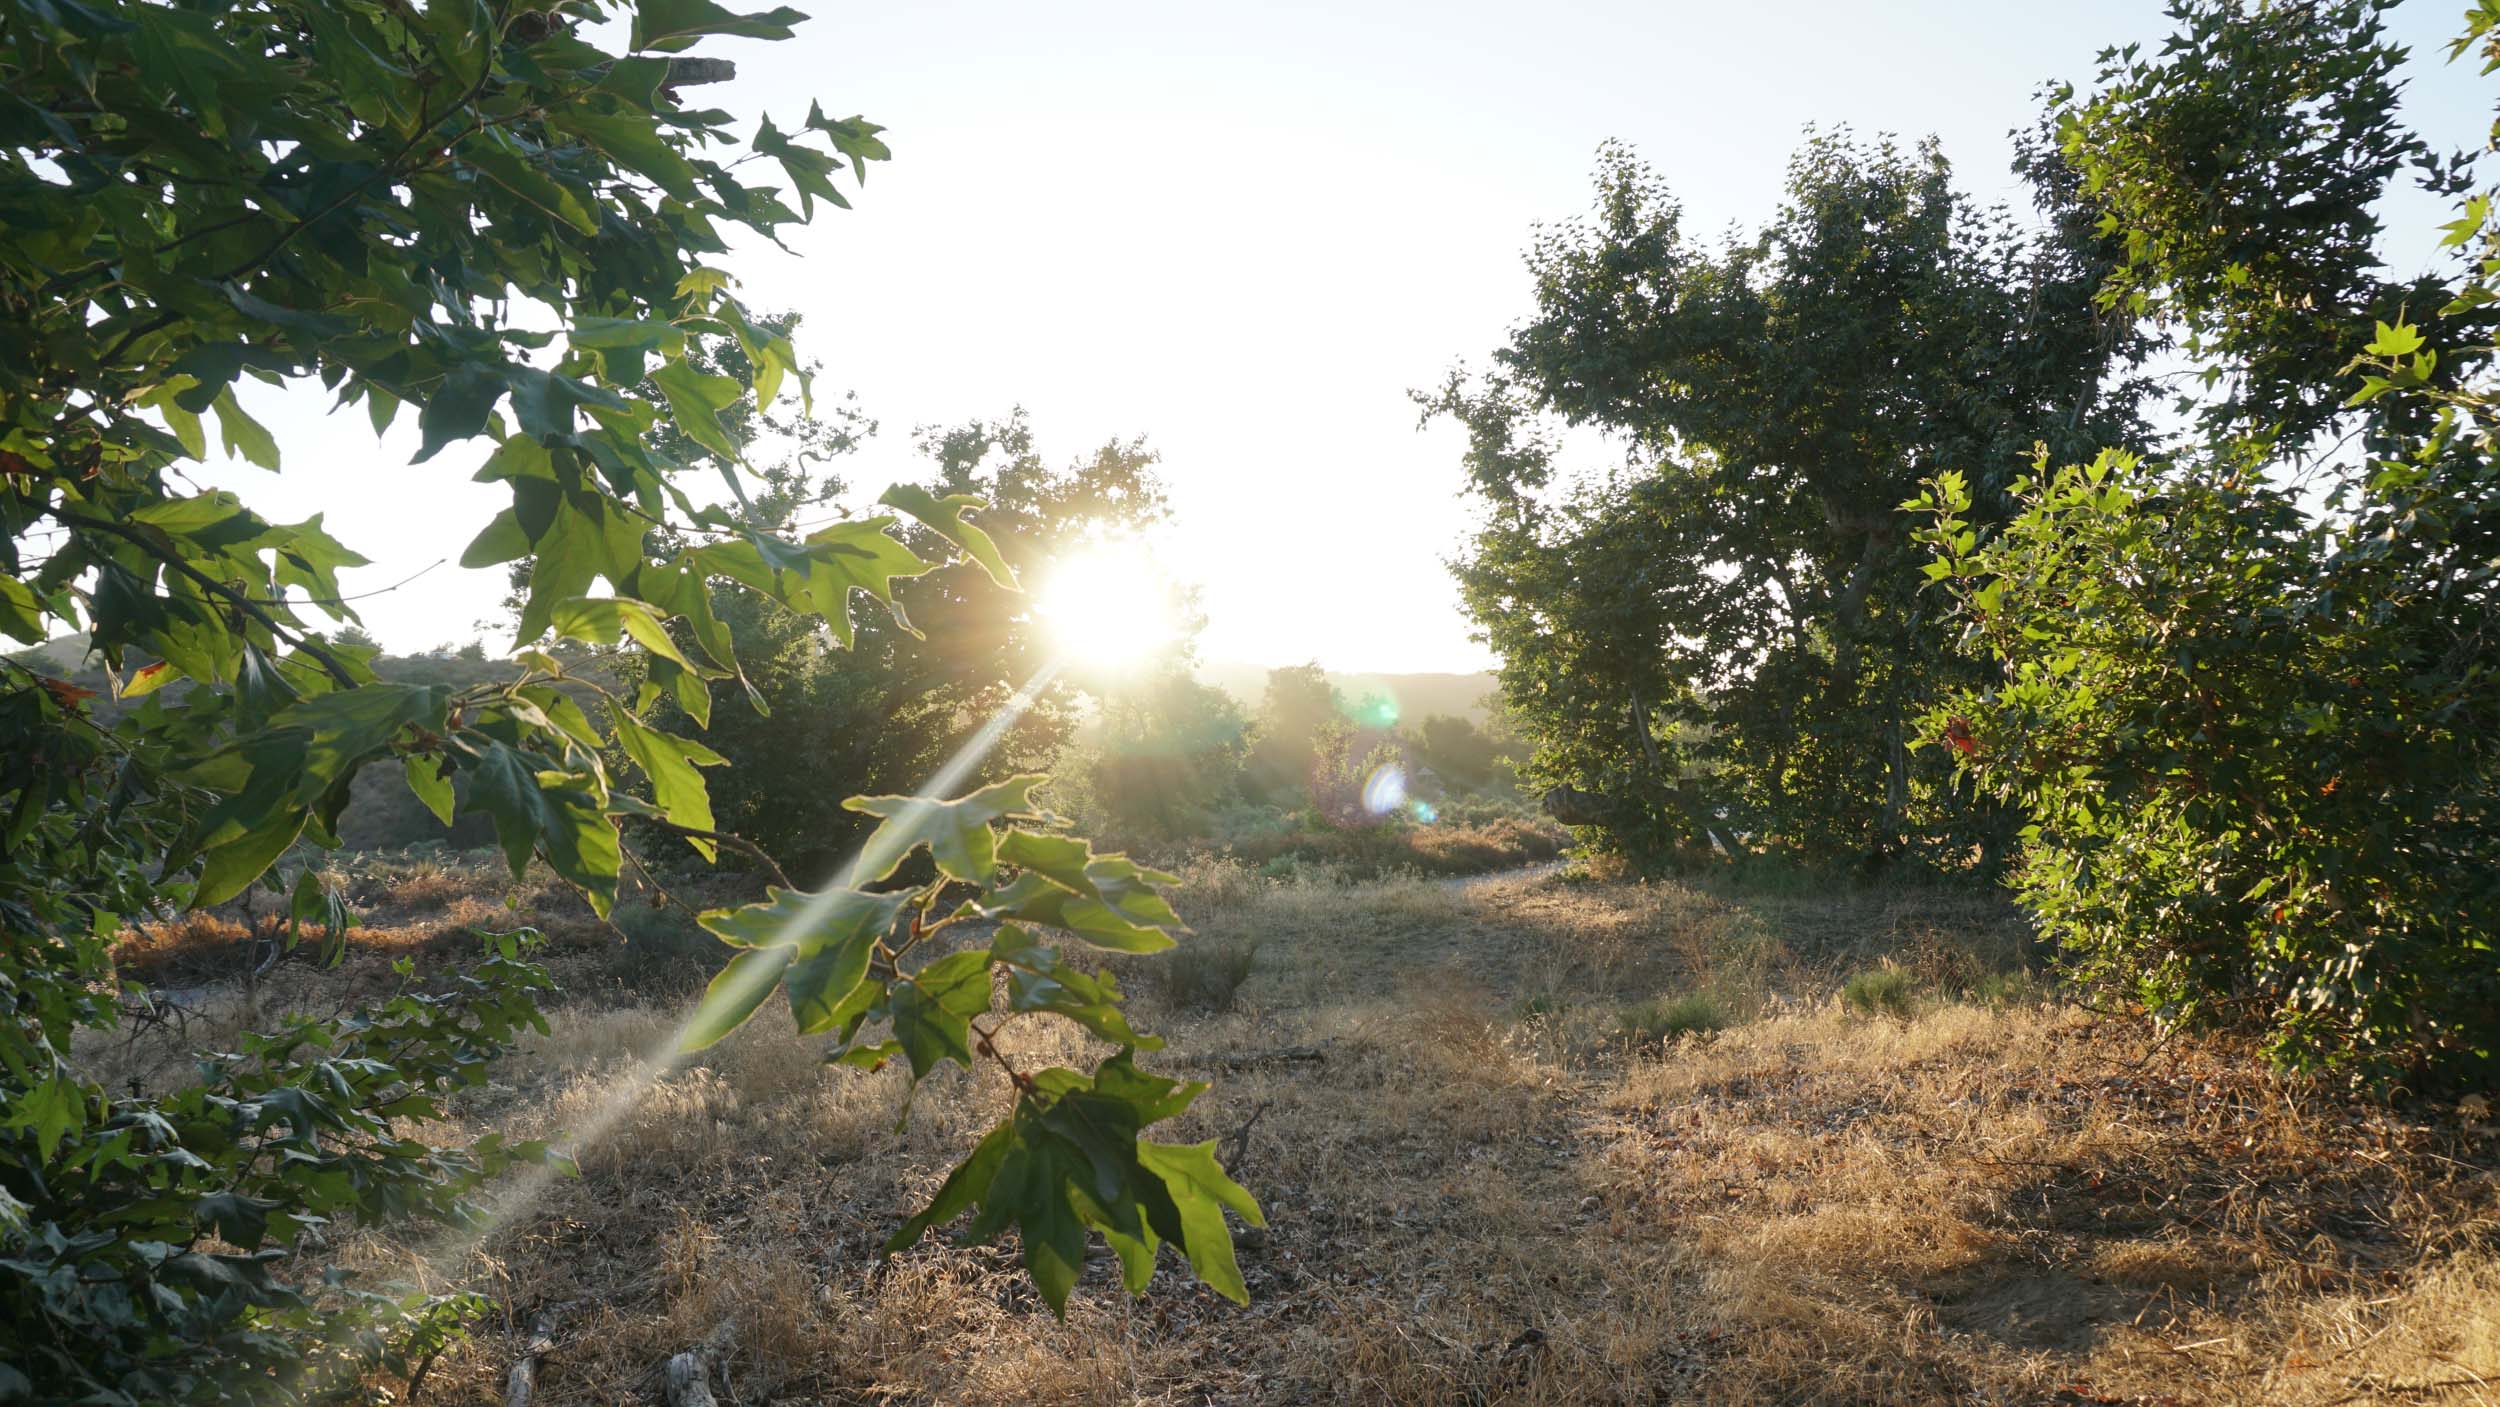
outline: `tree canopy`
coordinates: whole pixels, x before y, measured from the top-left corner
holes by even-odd
[[[1763,843],[1814,859],[1966,847],[1991,827],[1943,794],[1937,769],[1912,766],[1906,721],[1949,662],[1920,617],[1918,557],[1896,505],[1938,469],[1971,465],[1983,497],[2002,485],[2034,442],[2073,448],[2134,441],[2139,386],[2126,376],[2144,344],[2098,317],[2095,299],[2108,250],[2067,208],[2072,189],[2054,150],[2024,149],[2048,223],[2037,234],[1957,193],[1942,153],[1832,134],[1812,136],[1789,167],[1786,202],[1760,232],[1715,247],[1693,240],[1667,187],[1626,148],[1601,152],[1594,211],[1543,233],[1529,253],[1537,307],[1478,378],[1458,376],[1423,401],[1466,427],[1468,478],[1490,514],[1457,572],[1468,608],[1503,662],[1503,696],[1536,746],[1535,773],[1606,797],[1612,841],[1648,854],[1707,835],[1736,850]],[[1625,457],[1613,472],[1573,476],[1557,465],[1560,428],[1599,433]]]

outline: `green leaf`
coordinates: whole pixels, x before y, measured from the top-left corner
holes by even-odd
[[[993,942],[992,958],[1009,969],[1009,1009],[1019,1012],[1049,1012],[1064,1016],[1105,1041],[1149,1051],[1163,1048],[1160,1038],[1140,1034],[1131,1026],[1121,1006],[1123,995],[1109,972],[1089,975],[1061,960],[1051,949],[1039,946],[1036,935],[1013,924],[1005,924]]]
[[[990,1007],[989,952],[975,948],[944,956],[892,986],[889,995],[894,1035],[909,1062],[915,1079],[923,1078],[940,1060],[953,1059],[969,1067],[974,1057],[969,1042],[969,1019]]]
[[[463,569],[478,569],[517,560],[530,554],[532,542],[520,524],[514,509],[507,508],[500,511],[466,548],[458,561]]]
[[[215,398],[214,409],[219,423],[222,448],[229,455],[240,453],[250,464],[273,472],[279,468],[279,451],[269,431],[243,410],[229,385]]]
[[[1175,1080],[1137,1069],[1131,1051],[1123,1050],[1102,1061],[1084,1087],[1125,1102],[1135,1110],[1140,1128],[1171,1118],[1185,1111],[1209,1088],[1204,1082]]]
[[[286,1205],[278,1200],[257,1198],[230,1191],[208,1194],[192,1204],[192,1215],[198,1225],[213,1232],[235,1246],[248,1251],[260,1246],[267,1234],[268,1213]]]
[[[691,671],[695,668],[670,637],[658,612],[646,603],[627,597],[581,597],[558,602],[552,609],[552,625],[561,636],[600,645],[613,644],[626,635],[651,652]]]
[[[85,1125],[85,1101],[82,1084],[70,1077],[66,1069],[56,1065],[45,1077],[12,1100],[6,1123],[8,1127],[30,1129],[35,1136],[39,1158],[48,1164],[63,1140]]]
[[[591,317],[578,318],[568,336],[573,346],[598,353],[607,379],[613,384],[629,386],[645,379],[644,358],[654,353],[673,356],[683,350],[683,333],[663,321]]]
[[[2393,358],[2407,356],[2419,350],[2424,344],[2424,339],[2420,332],[2410,324],[2400,322],[2392,325],[2385,322],[2375,322],[2375,338],[2366,349],[2370,355]]]
[[[600,225],[585,196],[538,167],[507,132],[491,127],[480,132],[461,147],[458,155],[489,179],[555,219],[561,220],[586,235],[598,235]]]
[[[895,484],[884,493],[878,502],[906,513],[952,543],[981,566],[996,584],[1009,589],[1020,589],[1017,577],[987,532],[963,518],[964,511],[982,506],[982,501],[974,495],[960,494],[939,498],[917,485]]]
[[[158,500],[130,514],[129,521],[145,523],[170,533],[220,545],[244,541],[267,532],[267,525],[244,508],[238,496],[228,491],[216,490],[189,497]]]
[[[1174,946],[1174,939],[1165,930],[1181,927],[1166,902],[1143,883],[1119,876],[1122,868],[1131,868],[1123,857],[1105,857],[1088,866],[1087,877],[1102,897],[1092,897],[1073,891],[1038,871],[1028,871],[1014,882],[983,897],[980,911],[989,916],[1011,918],[1067,930],[1096,947],[1137,954],[1161,952]]]
[[[452,370],[426,400],[420,414],[421,445],[412,462],[424,462],[453,440],[469,438],[485,432],[496,403],[504,396],[508,384],[500,369],[465,363]]]
[[[703,744],[646,727],[620,707],[610,712],[618,741],[651,782],[654,801],[669,822],[695,830],[710,831],[716,829],[708,789],[698,768],[725,764],[728,760]],[[699,836],[688,836],[687,841],[707,862],[716,859],[715,842]]]
[[[553,725],[583,748],[595,753],[605,745],[605,740],[576,701],[557,687],[544,683],[524,686],[519,692],[522,697],[535,704]],[[706,755],[718,757],[705,749]],[[716,765],[710,761],[702,765]]]
[[[684,359],[668,362],[650,377],[666,397],[678,427],[699,444],[730,461],[739,460],[741,453],[718,418],[718,411],[735,403],[744,390],[734,378],[703,373]]]
[[[557,769],[541,757],[499,742],[464,733],[454,745],[466,755],[471,780],[460,814],[485,813],[491,817],[514,879],[520,879],[534,850],[542,846],[557,874],[582,887],[603,918],[612,902],[621,865],[621,844],[594,788],[595,779]]]
[[[1011,1222],[1018,1228],[1027,1272],[1054,1315],[1064,1317],[1065,1304],[1083,1264],[1085,1226],[1071,1206],[1069,1192],[1090,1180],[1080,1155],[1057,1139],[1024,1137],[1011,1141],[992,1180],[980,1215],[967,1237],[985,1241]]]
[[[246,889],[295,843],[309,822],[309,813],[299,807],[289,807],[235,838],[207,850],[192,901],[193,909],[224,903]]]
[[[699,916],[701,925],[724,941],[749,950],[783,949],[796,955],[783,980],[799,1030],[810,1033],[848,1030],[873,1004],[884,989],[864,979],[877,944],[891,931],[900,912],[915,897],[909,890],[877,895],[843,888],[810,893],[769,886],[765,901],[733,910],[713,910]]]
[[[847,1037],[858,1021],[866,1016],[885,992],[883,985],[865,980],[875,945],[875,935],[869,933],[850,941],[832,944],[798,958],[784,976],[783,982],[797,1030],[803,1034],[835,1032]]]
[[[679,52],[706,35],[728,35],[766,39],[786,39],[792,36],[791,26],[808,18],[803,12],[784,7],[762,13],[736,14],[709,0],[639,0],[634,13],[631,48],[636,51]]]
[[[1010,829],[998,840],[997,859],[1002,863],[1043,874],[1062,886],[1091,897],[1100,897],[1086,873],[1086,867],[1094,858],[1090,845],[1082,839],[1066,836],[1047,835],[1020,829]]]
[[[204,427],[198,415],[183,407],[173,397],[169,396],[156,407],[187,454],[194,459],[206,458],[207,446]]]
[[[428,754],[410,753],[402,757],[403,773],[409,789],[446,828],[452,824],[455,800],[453,788],[443,768],[441,759]]]
[[[1247,1290],[1240,1274],[1223,1211],[1229,1207],[1253,1227],[1266,1225],[1257,1203],[1246,1190],[1223,1173],[1214,1156],[1216,1144],[1212,1141],[1193,1145],[1165,1145],[1140,1141],[1135,1152],[1139,1163],[1162,1179],[1179,1214],[1184,1234],[1179,1240],[1199,1280],[1238,1304],[1248,1304]]]
[[[1035,773],[1011,778],[951,802],[904,796],[853,797],[844,801],[843,808],[879,817],[883,822],[863,846],[845,882],[854,886],[889,878],[913,849],[925,844],[942,873],[968,883],[987,883],[995,866],[995,842],[991,823],[1032,812],[1031,791],[1048,779]]]
[[[690,202],[704,198],[697,185],[695,168],[664,137],[648,116],[599,114],[578,103],[550,114],[550,123],[581,136],[621,167],[649,179],[675,200]],[[676,296],[685,296],[682,281]]]
[[[707,987],[706,992],[680,1032],[678,1050],[689,1053],[705,1049],[742,1025],[770,994],[794,960],[793,950],[786,948],[748,950],[733,957]]]
[[[245,316],[315,338],[325,339],[345,335],[353,326],[343,318],[284,306],[256,295],[233,283],[227,283],[224,290],[231,305]]]
[[[39,645],[45,642],[47,635],[41,602],[33,590],[13,576],[0,576],[0,631],[25,644]]]
[[[810,951],[851,940],[863,934],[875,940],[890,931],[903,906],[916,897],[909,891],[871,893],[845,888],[805,891],[770,886],[763,902],[702,913],[699,924],[729,944],[749,948],[795,946]]]
[[[907,1220],[889,1239],[883,1250],[890,1256],[912,1246],[930,1228],[951,1220],[985,1199],[1008,1150],[1012,1138],[1011,1125],[1003,1123],[991,1130],[950,1174],[928,1206]]]
[[[803,549],[808,566],[808,596],[813,610],[827,621],[839,642],[847,647],[854,637],[849,614],[850,593],[861,590],[885,604],[898,623],[905,624],[894,595],[892,581],[923,575],[934,569],[887,533],[894,520],[884,517],[832,525],[810,535]]]

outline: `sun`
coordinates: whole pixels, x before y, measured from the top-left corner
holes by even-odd
[[[1142,543],[1132,538],[1117,538],[1091,545],[1053,564],[1035,595],[1035,611],[1060,658],[1070,665],[1100,673],[1133,674],[1166,654],[1180,635],[1171,584]]]

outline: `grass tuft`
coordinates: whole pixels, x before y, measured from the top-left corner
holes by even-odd
[[[1167,1005],[1176,1009],[1220,1013],[1234,1010],[1240,990],[1253,972],[1259,945],[1254,941],[1192,940],[1164,954],[1151,969]]]
[[[1618,1016],[1618,1030],[1624,1038],[1638,1045],[1656,1045],[1690,1035],[1715,1033],[1731,1023],[1726,1006],[1712,993],[1696,991],[1668,1000],[1653,1000],[1626,1007]]]
[[[696,923],[693,917],[676,908],[655,908],[641,902],[619,902],[609,920],[625,939],[612,950],[606,965],[608,975],[629,991],[669,994],[686,992],[707,983],[734,951]]]
[[[1841,988],[1842,1002],[1851,1013],[1866,1017],[1887,1017],[1906,1021],[1913,1015],[1916,1002],[1916,983],[1912,973],[1888,964],[1852,975]]]

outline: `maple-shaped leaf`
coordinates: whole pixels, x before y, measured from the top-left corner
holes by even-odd
[[[1012,590],[1020,589],[1017,577],[988,532],[964,519],[965,511],[983,506],[981,498],[967,494],[949,495],[941,498],[914,484],[895,484],[884,493],[878,502],[902,511],[941,536],[982,567],[996,584]]]
[[[926,844],[941,872],[968,883],[987,884],[996,865],[996,842],[992,823],[1035,813],[1029,794],[1047,778],[1039,774],[1015,776],[953,801],[903,796],[863,796],[846,799],[844,808],[879,817],[883,822],[862,848],[846,880],[860,886],[890,877],[914,848]]]

